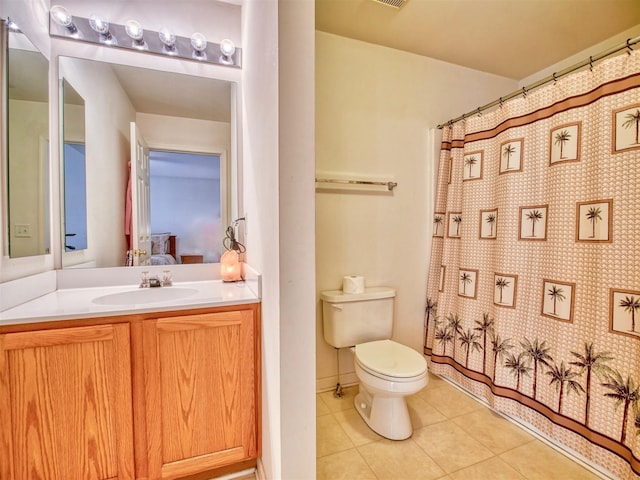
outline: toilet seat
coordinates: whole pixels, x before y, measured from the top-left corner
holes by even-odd
[[[406,346],[390,340],[380,340],[378,341],[368,342],[361,344],[355,346],[355,359],[358,364],[363,370],[376,377],[386,380],[397,382],[411,382],[425,376],[427,371],[427,363],[423,356],[414,350]]]

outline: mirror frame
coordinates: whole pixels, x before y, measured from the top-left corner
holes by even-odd
[[[2,221],[1,255],[3,259],[9,259],[9,222],[8,199],[8,74],[7,70],[8,54],[8,28],[5,20],[0,18],[0,86],[1,90],[0,97],[0,143],[1,147],[0,156],[0,192],[2,196],[0,200],[2,207],[0,214]]]

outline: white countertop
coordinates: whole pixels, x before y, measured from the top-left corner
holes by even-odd
[[[58,289],[6,310],[0,312],[0,325],[13,325],[56,320],[63,320],[178,310],[243,304],[259,302],[259,295],[251,289],[248,282],[225,283],[220,280],[206,280],[208,281],[177,282],[172,286],[142,289],[135,285]],[[145,290],[149,290],[148,298],[125,304],[104,304],[112,299],[127,296],[145,295]],[[175,297],[181,294],[181,298],[161,299],[166,292],[166,297]],[[180,290],[171,294],[170,289]],[[113,294],[116,297],[106,297]]]

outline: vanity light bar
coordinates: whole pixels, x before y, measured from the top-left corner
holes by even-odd
[[[171,40],[175,39],[174,45],[167,45],[167,29],[160,32],[144,30],[142,40],[137,40],[131,36],[124,25],[107,23],[106,33],[100,33],[92,28],[90,19],[76,16],[72,16],[72,29],[67,25],[59,24],[52,11],[50,13],[49,32],[50,36],[102,45],[115,48],[120,48],[159,55],[173,57],[205,63],[222,65],[241,68],[242,51],[229,40],[223,40],[220,44],[207,42],[201,34],[197,34],[197,41],[192,38],[171,35]],[[127,27],[131,32],[131,25]]]

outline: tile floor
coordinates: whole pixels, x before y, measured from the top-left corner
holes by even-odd
[[[600,478],[500,416],[438,377],[431,374],[429,384],[420,392],[407,399],[414,429],[412,437],[402,442],[387,440],[371,431],[353,407],[353,400],[358,386],[343,388],[344,398],[336,399],[331,391],[317,394],[317,480],[340,480],[503,480],[595,480]]]

